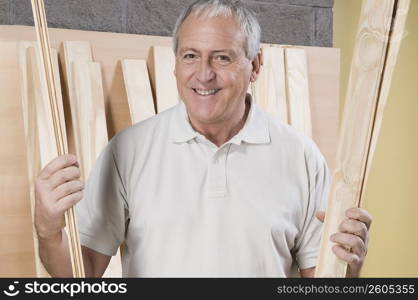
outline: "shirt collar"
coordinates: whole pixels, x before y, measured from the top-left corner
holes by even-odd
[[[197,133],[192,127],[189,122],[186,106],[182,100],[179,100],[179,103],[175,109],[171,123],[171,136],[174,143],[183,143],[193,139],[197,137]]]
[[[242,129],[234,136],[228,142],[240,145],[243,141],[248,143],[259,144],[270,143],[270,137],[267,115],[257,107],[250,94],[247,94],[246,101],[250,101],[250,110],[248,114],[247,119]],[[187,142],[195,138],[199,135],[192,127],[189,122],[186,106],[183,101],[180,101],[175,110],[171,124],[171,136],[174,143],[182,143]]]

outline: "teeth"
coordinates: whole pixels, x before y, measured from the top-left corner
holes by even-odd
[[[195,89],[196,93],[200,94],[198,95],[206,96],[211,95],[216,93],[219,89],[205,90],[201,90]]]

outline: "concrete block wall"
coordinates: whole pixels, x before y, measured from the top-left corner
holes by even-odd
[[[87,30],[170,36],[176,20],[181,11],[195,0],[45,0],[45,5],[49,27]],[[269,43],[332,47],[332,15],[333,0],[244,0],[256,13],[262,28],[262,41]],[[30,0],[0,0],[0,24],[33,25],[33,18],[31,9]]]

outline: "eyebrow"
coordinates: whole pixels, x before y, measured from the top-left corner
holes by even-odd
[[[218,49],[210,52],[215,53],[223,52],[227,53],[231,55],[235,55],[235,52],[233,50],[227,49]],[[191,51],[198,53],[200,53],[200,51],[194,48],[181,48],[179,51],[180,54],[183,54],[184,52]]]

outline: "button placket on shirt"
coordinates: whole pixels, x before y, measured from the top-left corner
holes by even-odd
[[[228,191],[227,188],[227,176],[226,167],[227,157],[231,144],[227,144],[213,153],[208,162],[208,196],[211,198],[218,198],[227,196]]]

